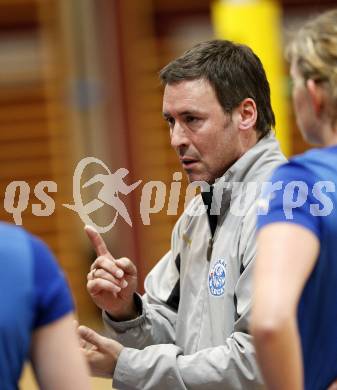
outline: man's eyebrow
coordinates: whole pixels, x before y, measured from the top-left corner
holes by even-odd
[[[200,111],[194,110],[185,110],[187,111],[180,112],[179,115],[183,116],[190,115],[199,115],[201,114]]]
[[[195,115],[200,115],[201,113],[200,111],[194,110],[186,110],[181,112],[180,113],[179,111],[178,116]],[[170,117],[172,117],[172,115],[171,114],[167,112],[163,112],[163,117],[166,119]]]

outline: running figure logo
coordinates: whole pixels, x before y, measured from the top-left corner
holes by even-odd
[[[133,191],[141,183],[141,179],[131,185],[127,185],[124,181],[129,172],[126,168],[120,168],[113,173],[109,169],[101,160],[93,157],[86,157],[79,162],[75,170],[73,178],[73,191],[74,205],[64,204],[62,205],[76,212],[77,212],[84,223],[92,226],[100,233],[104,233],[110,230],[114,225],[119,215],[132,227],[132,222],[126,207],[119,197],[119,193],[127,195]],[[104,227],[96,225],[88,215],[104,206],[106,203],[115,209],[115,215],[113,220],[109,225]],[[81,194],[81,188],[86,188],[98,182],[102,183],[103,185],[98,194],[96,199],[93,200],[84,205]],[[90,179],[81,186],[81,178],[84,170],[88,165],[93,163],[98,164],[106,170],[107,174],[97,174]]]

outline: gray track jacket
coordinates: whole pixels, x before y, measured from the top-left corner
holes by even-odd
[[[219,214],[213,239],[208,218],[201,195],[197,196],[179,219],[173,230],[170,250],[156,265],[145,280],[145,295],[136,299],[141,308],[142,315],[132,321],[114,322],[103,312],[103,319],[111,337],[116,339],[125,346],[119,357],[113,379],[114,386],[118,389],[158,389],[162,390],[183,389],[259,389],[263,388],[260,374],[256,362],[252,339],[248,332],[248,322],[251,303],[251,283],[253,261],[255,256],[255,206],[262,182],[267,180],[272,170],[285,160],[273,135],[269,135],[261,140],[238,160],[214,185],[213,201],[210,207],[210,213]]]

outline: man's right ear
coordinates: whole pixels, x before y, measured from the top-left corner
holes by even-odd
[[[257,110],[255,101],[251,98],[247,98],[242,101],[238,107],[238,112],[240,116],[238,125],[239,129],[244,131],[252,128],[256,125],[257,117]]]

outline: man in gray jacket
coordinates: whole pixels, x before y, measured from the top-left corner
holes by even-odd
[[[137,295],[137,270],[129,258],[113,259],[101,238],[91,227],[86,230],[98,255],[88,275],[88,290],[94,301],[103,311],[103,318],[112,339],[107,339],[84,327],[80,327],[80,336],[96,347],[86,352],[88,361],[94,374],[113,378],[114,387],[121,389],[255,389],[264,388],[257,365],[251,336],[248,332],[248,322],[251,303],[251,278],[253,261],[255,256],[255,204],[262,186],[274,168],[285,160],[271,131],[275,121],[270,102],[270,90],[261,62],[248,47],[221,40],[214,40],[198,44],[161,70],[160,76],[165,88],[163,100],[163,114],[170,128],[171,144],[176,151],[190,182],[204,182],[202,194],[195,197],[178,221],[172,233],[171,249],[158,263],[145,279],[145,296]]]

